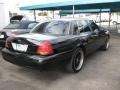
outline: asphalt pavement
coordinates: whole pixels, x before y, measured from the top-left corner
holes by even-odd
[[[120,37],[118,36],[112,35],[111,38],[110,42],[110,46],[109,50],[105,51],[101,51],[99,50],[92,54],[87,57],[84,63],[84,65],[82,69],[79,73],[75,74],[70,74],[59,68],[52,68],[41,70],[42,69],[37,69],[22,67],[17,66],[7,62],[3,60],[1,54],[0,55],[0,90],[120,90]]]

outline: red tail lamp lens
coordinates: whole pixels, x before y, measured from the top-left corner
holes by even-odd
[[[7,39],[6,38],[5,44],[5,48],[8,48],[9,47],[9,43]]]
[[[38,54],[45,55],[49,55],[53,53],[53,47],[50,43],[49,41],[45,41],[41,44],[40,45],[39,47],[38,45],[37,52]]]
[[[16,36],[17,34],[17,32],[12,32],[12,36]]]

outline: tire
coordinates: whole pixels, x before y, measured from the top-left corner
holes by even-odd
[[[101,50],[108,50],[109,48],[109,39],[107,39],[105,43],[101,48]]]
[[[118,23],[115,21],[113,21],[113,25],[116,25]]]
[[[84,53],[82,49],[81,48],[77,48],[74,52],[72,58],[71,59],[67,65],[67,71],[72,73],[76,73],[80,71],[83,65],[84,57]]]

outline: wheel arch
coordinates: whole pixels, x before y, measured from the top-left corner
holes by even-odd
[[[84,53],[85,54],[86,54],[86,50],[84,45],[80,44],[78,44],[75,49],[80,48],[81,48]]]
[[[108,39],[110,39],[110,34],[108,34]]]

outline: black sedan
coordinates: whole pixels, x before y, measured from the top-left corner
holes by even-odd
[[[11,36],[19,35],[20,34],[29,33],[32,28],[36,26],[35,25],[38,23],[34,21],[21,20],[23,21],[16,21],[12,22],[6,26],[3,30],[0,30],[0,47],[4,47],[5,46],[5,42],[6,38],[10,37]]]
[[[98,49],[100,49],[107,50],[109,46],[109,37],[110,39],[109,31],[105,30],[104,29],[97,26],[93,21],[89,20],[77,20],[73,19],[69,20],[62,19],[58,20],[52,20],[38,25],[31,33],[22,35],[19,35],[15,37],[11,37],[6,40],[6,45],[4,49],[2,51],[2,55],[5,60],[14,64],[21,65],[29,66],[34,65],[45,65],[61,61],[62,63],[67,62],[67,64],[65,64],[68,71],[72,72],[76,72],[80,71],[82,66],[83,66],[83,63],[85,56],[89,54]]]

